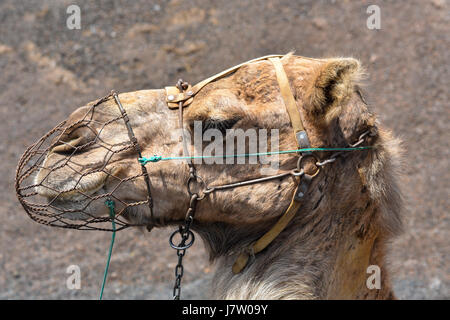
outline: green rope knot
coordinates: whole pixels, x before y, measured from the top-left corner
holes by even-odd
[[[143,158],[139,158],[138,160],[142,165],[146,165],[149,162],[157,162],[161,160],[162,160],[162,156],[155,155],[148,158],[144,157]]]
[[[112,199],[108,199],[105,201],[105,205],[110,209],[110,212],[115,209],[115,203]]]

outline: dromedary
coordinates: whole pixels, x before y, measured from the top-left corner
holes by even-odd
[[[389,242],[401,229],[401,198],[396,180],[399,161],[399,142],[387,131],[381,128],[364,100],[357,82],[362,74],[359,62],[353,59],[310,59],[288,55],[281,59],[312,147],[344,147],[356,141],[363,131],[373,132],[366,142],[372,149],[348,153],[323,168],[313,181],[299,211],[284,230],[238,274],[232,273],[232,266],[238,254],[268,230],[287,209],[297,184],[294,178],[279,179],[209,194],[199,203],[192,228],[204,239],[210,258],[217,265],[213,290],[217,299],[386,299],[394,298],[387,268],[386,255]],[[215,127],[221,129],[278,128],[280,137],[279,151],[296,149],[296,144],[272,63],[265,60],[245,65],[232,74],[206,85],[184,111],[184,127],[192,130],[194,121],[202,121],[205,127]],[[145,90],[119,94],[144,155],[183,155],[182,147],[179,141],[177,111],[167,108],[165,90]],[[146,165],[150,177],[155,217],[165,225],[178,225],[184,220],[189,201],[186,185],[188,166],[181,161],[163,161]],[[85,177],[76,189],[88,194],[100,194],[112,190],[118,182],[111,175],[121,179],[141,173],[134,152],[118,153],[108,165],[110,175],[100,172]],[[199,164],[197,168],[198,173],[210,187],[260,176],[260,165]],[[88,170],[102,164],[104,155],[100,148],[92,148],[74,155],[79,171]],[[116,195],[125,201],[138,201],[146,198],[147,190],[142,179],[121,186]],[[56,189],[74,185],[73,169],[64,167],[47,177],[48,183]],[[114,143],[128,140],[127,131],[122,122],[102,128],[102,140]],[[103,123],[113,115],[121,115],[113,98],[101,103],[93,118],[97,123]],[[142,205],[127,212],[126,216],[135,223],[151,224],[148,207]],[[97,133],[81,128],[68,136],[66,142],[72,145],[85,143]],[[381,289],[369,289],[366,283],[370,264],[381,268]],[[74,191],[57,200],[67,208],[78,209],[84,201]],[[280,172],[287,172],[296,166],[297,154],[280,155]],[[62,158],[67,150],[64,144],[56,147],[46,160],[45,168]],[[85,106],[78,109],[70,116],[68,123],[75,123],[89,108]],[[88,209],[97,216],[108,214],[107,208],[100,203]],[[51,189],[37,188],[41,194],[48,197],[54,196]],[[45,178],[46,171],[42,169],[37,180]],[[322,152],[318,156],[325,158],[330,153]]]

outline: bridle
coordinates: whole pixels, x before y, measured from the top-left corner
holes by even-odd
[[[190,228],[194,219],[198,202],[213,192],[279,179],[289,176],[300,179],[287,209],[272,228],[251,245],[241,251],[233,264],[232,271],[235,275],[239,273],[247,266],[250,257],[253,257],[268,246],[286,227],[298,211],[313,179],[319,174],[320,168],[335,161],[343,152],[336,152],[330,158],[323,160],[318,159],[313,152],[303,152],[299,154],[296,168],[288,172],[271,176],[248,180],[224,185],[209,187],[197,173],[195,166],[189,158],[189,149],[184,135],[183,114],[183,109],[191,104],[196,94],[207,84],[231,74],[243,66],[257,61],[268,60],[274,65],[281,96],[289,116],[298,148],[303,149],[309,149],[310,145],[307,133],[303,125],[302,119],[290,86],[289,81],[280,59],[283,55],[270,55],[248,61],[221,72],[192,86],[180,79],[174,87],[165,87],[166,95],[166,101],[168,108],[178,110],[179,127],[182,131],[183,153],[189,168],[189,176],[186,183],[189,196],[189,206],[185,216],[184,223],[180,225],[178,229],[172,233],[169,240],[171,247],[177,250],[178,262],[175,268],[175,283],[173,291],[173,299],[180,299],[181,281],[184,271],[182,261],[187,249],[193,245],[195,237]],[[307,158],[313,158],[315,166],[315,171],[306,173],[304,167]],[[357,142],[348,146],[353,148],[361,145],[364,141],[365,137],[371,133],[367,131],[361,134]],[[144,174],[147,185],[150,208],[153,216],[150,186],[146,170]],[[131,126],[126,122],[130,138],[137,146],[136,139],[132,133]],[[173,243],[176,235],[180,235],[181,239],[178,244]],[[200,192],[195,192],[193,187],[194,183],[199,187]],[[116,100],[123,113],[123,110],[116,94]],[[143,169],[146,163],[140,161]],[[139,157],[142,158],[138,147]]]

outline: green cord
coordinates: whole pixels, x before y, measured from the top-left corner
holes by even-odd
[[[107,276],[111,258],[113,246],[114,244],[116,231],[116,227],[114,219],[115,215],[115,204],[113,200],[109,199],[105,200],[105,204],[109,209],[109,214],[111,218],[113,232],[112,233],[111,243],[110,244],[108,256],[103,278],[99,300],[102,300],[104,288],[106,281]]]
[[[254,156],[265,155],[282,154],[303,152],[324,151],[349,151],[369,149],[373,147],[370,146],[366,146],[364,147],[360,147],[338,148],[307,148],[291,150],[280,151],[259,153],[255,153],[232,155],[208,156],[195,156],[173,157],[164,157],[157,155],[152,156],[148,158],[144,157],[137,159],[142,165],[146,165],[149,162],[156,162],[168,160],[175,160],[207,158],[218,158],[239,157]]]

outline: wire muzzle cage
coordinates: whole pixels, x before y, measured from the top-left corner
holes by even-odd
[[[124,156],[129,157],[141,156],[140,148],[134,135],[127,115],[120,102],[116,93],[112,93],[86,106],[86,113],[74,122],[63,121],[27,149],[20,159],[17,167],[15,185],[17,197],[30,218],[39,223],[50,226],[82,230],[93,230],[112,231],[111,222],[115,222],[117,231],[133,225],[126,217],[134,213],[138,206],[144,205],[152,208],[150,192],[143,201],[132,201],[121,199],[118,193],[131,184],[142,183],[139,179],[143,179],[149,189],[148,175],[145,167],[141,165],[141,173],[121,178],[113,172],[111,164]],[[115,126],[126,133],[121,141],[108,141],[104,133],[110,126]],[[85,190],[83,186],[87,180],[101,176],[103,182],[110,181],[108,189],[103,185],[93,190]],[[81,129],[88,132],[89,140],[78,136],[78,140],[69,138],[73,132]],[[89,162],[83,154],[95,151],[95,163]],[[114,216],[108,215],[108,207],[112,200],[115,204]],[[99,111],[102,115],[101,122],[96,115]],[[98,212],[104,212],[100,217]]]

